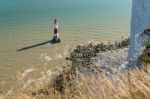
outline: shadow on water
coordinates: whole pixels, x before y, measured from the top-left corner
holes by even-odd
[[[22,51],[26,50],[37,47],[50,43],[48,44],[56,44],[56,43],[52,41],[54,40],[48,40],[50,41],[47,41],[33,45],[25,47],[22,48],[17,50],[18,51]]]

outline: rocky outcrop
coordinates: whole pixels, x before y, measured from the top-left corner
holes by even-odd
[[[127,57],[127,55],[128,47],[130,43],[130,39],[128,38],[126,39],[125,39],[120,42],[116,42],[113,44],[110,43],[106,44],[102,43],[96,44],[91,43],[86,45],[80,46],[80,45],[75,48],[75,49],[71,51],[70,55],[71,56],[66,58],[67,60],[71,60],[72,63],[71,68],[74,72],[77,69],[81,72],[86,74],[91,72],[92,74],[95,73],[97,73],[95,74],[103,72],[107,73],[111,73],[111,74],[115,72],[118,67],[124,62]]]

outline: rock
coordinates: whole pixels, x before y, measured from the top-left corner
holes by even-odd
[[[2,92],[4,91],[0,91],[0,94],[4,93]]]
[[[115,61],[112,58],[115,58],[117,57],[112,55],[114,54],[115,56],[117,53],[115,50],[124,48],[129,46],[130,42],[130,38],[126,38],[128,39],[124,39],[120,42],[116,42],[113,44],[112,45],[109,41],[108,44],[105,44],[102,42],[98,44],[95,44],[91,43],[87,45],[82,45],[84,46],[79,45],[73,50],[70,52],[70,57],[66,57],[66,60],[71,60],[72,62],[72,70],[81,69],[78,71],[84,71],[84,69],[88,71],[92,71],[93,73],[93,70],[96,70],[96,72],[103,72],[102,68],[98,67],[96,67],[92,64],[94,63],[93,61],[93,57],[98,57],[102,58],[99,60],[105,61],[105,64],[102,65],[108,66],[112,66],[112,64],[116,64],[116,66],[122,65],[119,62]],[[103,54],[101,53],[105,53],[105,56],[101,57],[97,55],[101,54]],[[114,69],[112,70],[106,69],[111,73],[113,73]],[[127,56],[122,55],[122,52],[118,52],[119,55],[120,53],[120,56],[125,56],[123,57]],[[122,61],[124,58],[122,59],[118,59],[118,61]],[[89,69],[91,69],[91,70],[87,70]],[[111,55],[113,56],[109,56],[110,55]],[[113,57],[111,58],[109,57]],[[101,64],[100,62],[99,64]]]

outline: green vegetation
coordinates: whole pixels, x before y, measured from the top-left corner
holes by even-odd
[[[145,34],[150,35],[150,28],[146,29],[144,31]]]
[[[146,63],[150,63],[150,41],[149,41],[144,44],[145,46],[144,54],[143,61]]]
[[[146,49],[150,49],[150,41],[146,42],[145,43],[144,46],[145,44]]]

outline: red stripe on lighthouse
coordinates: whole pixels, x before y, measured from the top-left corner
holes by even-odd
[[[58,20],[56,18],[54,21],[54,34],[58,34]]]
[[[54,28],[54,34],[57,34],[58,33],[58,29],[56,28]]]

